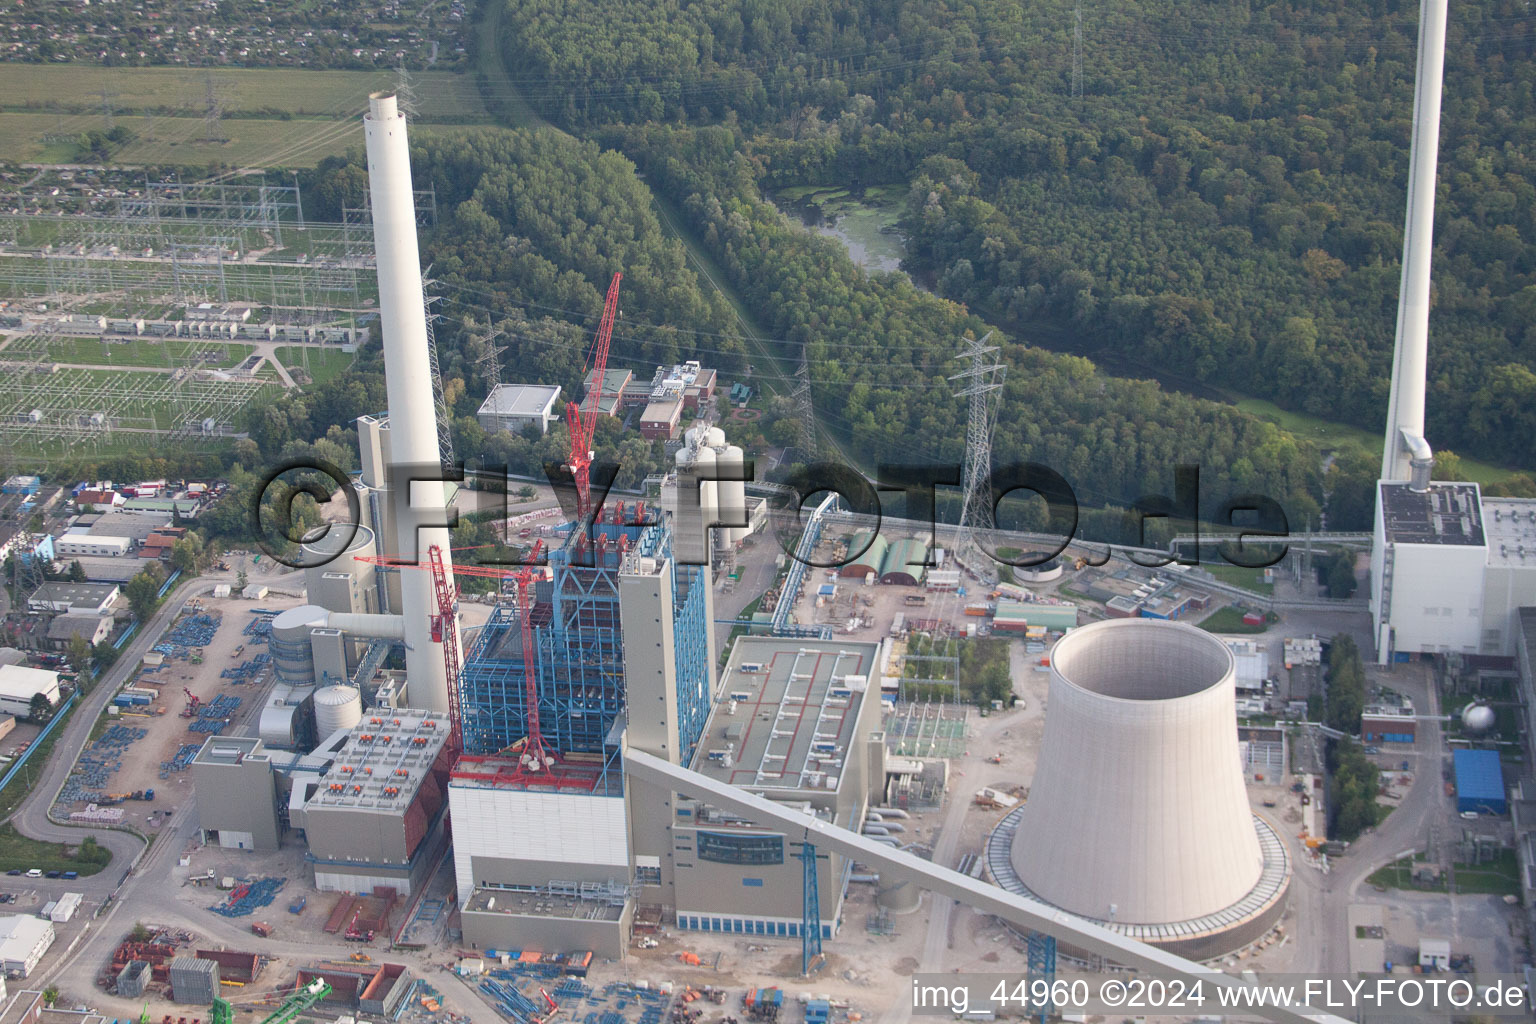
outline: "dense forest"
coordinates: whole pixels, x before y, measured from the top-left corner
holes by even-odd
[[[1076,348],[1194,377],[1205,384],[1377,430],[1384,416],[1395,317],[1418,10],[1409,0],[1347,4],[1326,0],[1196,6],[1150,1],[1084,10],[1081,96],[1072,95],[1072,5],[786,0],[585,1],[577,18],[566,0],[490,0],[504,4],[502,45],[517,89],[551,119],[620,142],[679,203],[698,195],[718,253],[754,247],[724,227],[737,214],[754,230],[757,189],[808,184],[903,184],[909,272],[1029,343],[1032,329],[1070,334]],[[1536,198],[1530,143],[1536,139],[1536,15],[1515,0],[1481,0],[1456,6],[1450,27],[1438,197],[1428,430],[1436,446],[1531,469],[1536,462],[1528,443],[1536,428]],[[847,373],[842,333],[808,325],[823,343],[812,364],[830,388]],[[922,347],[931,363],[949,343],[929,336]],[[856,400],[846,417],[855,426],[869,405]],[[819,318],[837,313],[809,299]]]

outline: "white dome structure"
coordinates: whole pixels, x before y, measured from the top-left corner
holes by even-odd
[[[995,878],[1004,887],[1184,955],[1203,958],[1238,947],[1267,930],[1282,910],[1290,868],[1280,839],[1250,808],[1244,785],[1235,722],[1235,661],[1228,647],[1213,635],[1183,623],[1146,619],[1102,620],[1071,632],[1054,647],[1044,735],[1028,801],[1004,821],[989,844],[988,857]]]
[[[1461,713],[1461,722],[1465,732],[1475,735],[1480,735],[1491,730],[1496,723],[1496,714],[1491,706],[1480,703],[1473,703],[1466,706]]]

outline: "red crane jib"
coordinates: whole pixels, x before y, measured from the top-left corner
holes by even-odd
[[[574,402],[566,404],[566,413],[570,437],[570,463],[577,491],[579,521],[584,521],[590,511],[590,468],[593,454],[592,445],[600,400],[604,385],[612,332],[617,312],[619,287],[623,275],[615,271],[607,292],[604,309],[587,367],[592,380],[581,407]]]

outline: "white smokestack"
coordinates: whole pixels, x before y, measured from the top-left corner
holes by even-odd
[[[1447,0],[1421,0],[1417,68],[1410,170],[1408,181],[1403,258],[1392,382],[1381,479],[1388,481],[1409,481],[1412,477],[1410,438],[1424,438],[1429,302],[1435,189],[1447,16]]]
[[[370,109],[364,120],[390,424],[390,455],[392,463],[404,466],[438,466],[440,462],[431,378],[413,192],[405,121],[391,92],[371,95]],[[432,576],[426,570],[406,570],[401,573],[401,601],[407,657],[408,698],[412,706],[441,713],[450,710],[443,644],[432,640],[429,618],[437,611]],[[388,492],[396,528],[394,540],[396,555],[426,562],[430,546],[439,545],[447,571],[452,571],[449,531],[442,527],[415,528],[416,520],[442,521],[446,498],[445,486],[417,483],[410,494],[395,486]]]

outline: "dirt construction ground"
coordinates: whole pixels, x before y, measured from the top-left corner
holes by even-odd
[[[179,716],[186,703],[185,688],[206,704],[219,696],[238,697],[242,703],[223,733],[253,732],[271,680],[270,669],[253,679],[238,682],[220,677],[224,669],[236,667],[267,649],[242,632],[254,617],[254,609],[280,610],[302,603],[301,598],[274,593],[263,601],[203,598],[190,605],[186,614],[206,613],[221,619],[212,641],[205,646],[202,664],[167,656],[160,670],[136,673],[130,686],[160,691],[160,698],[149,706],[147,715],[144,708],[130,708],[117,715],[105,716],[97,728],[97,735],[114,724],[148,731],[145,736],[121,748],[121,765],[102,786],[87,785],[83,788],[118,794],[154,788],[157,796],[153,802],[127,801],[118,805],[125,811],[123,822],[138,828],[154,828],[179,805],[191,785],[189,772],[181,771],[162,779],[161,763],[173,759],[182,744],[200,744],[211,734],[189,731],[189,720]],[[84,801],[62,802],[54,814],[61,817],[86,806]]]

